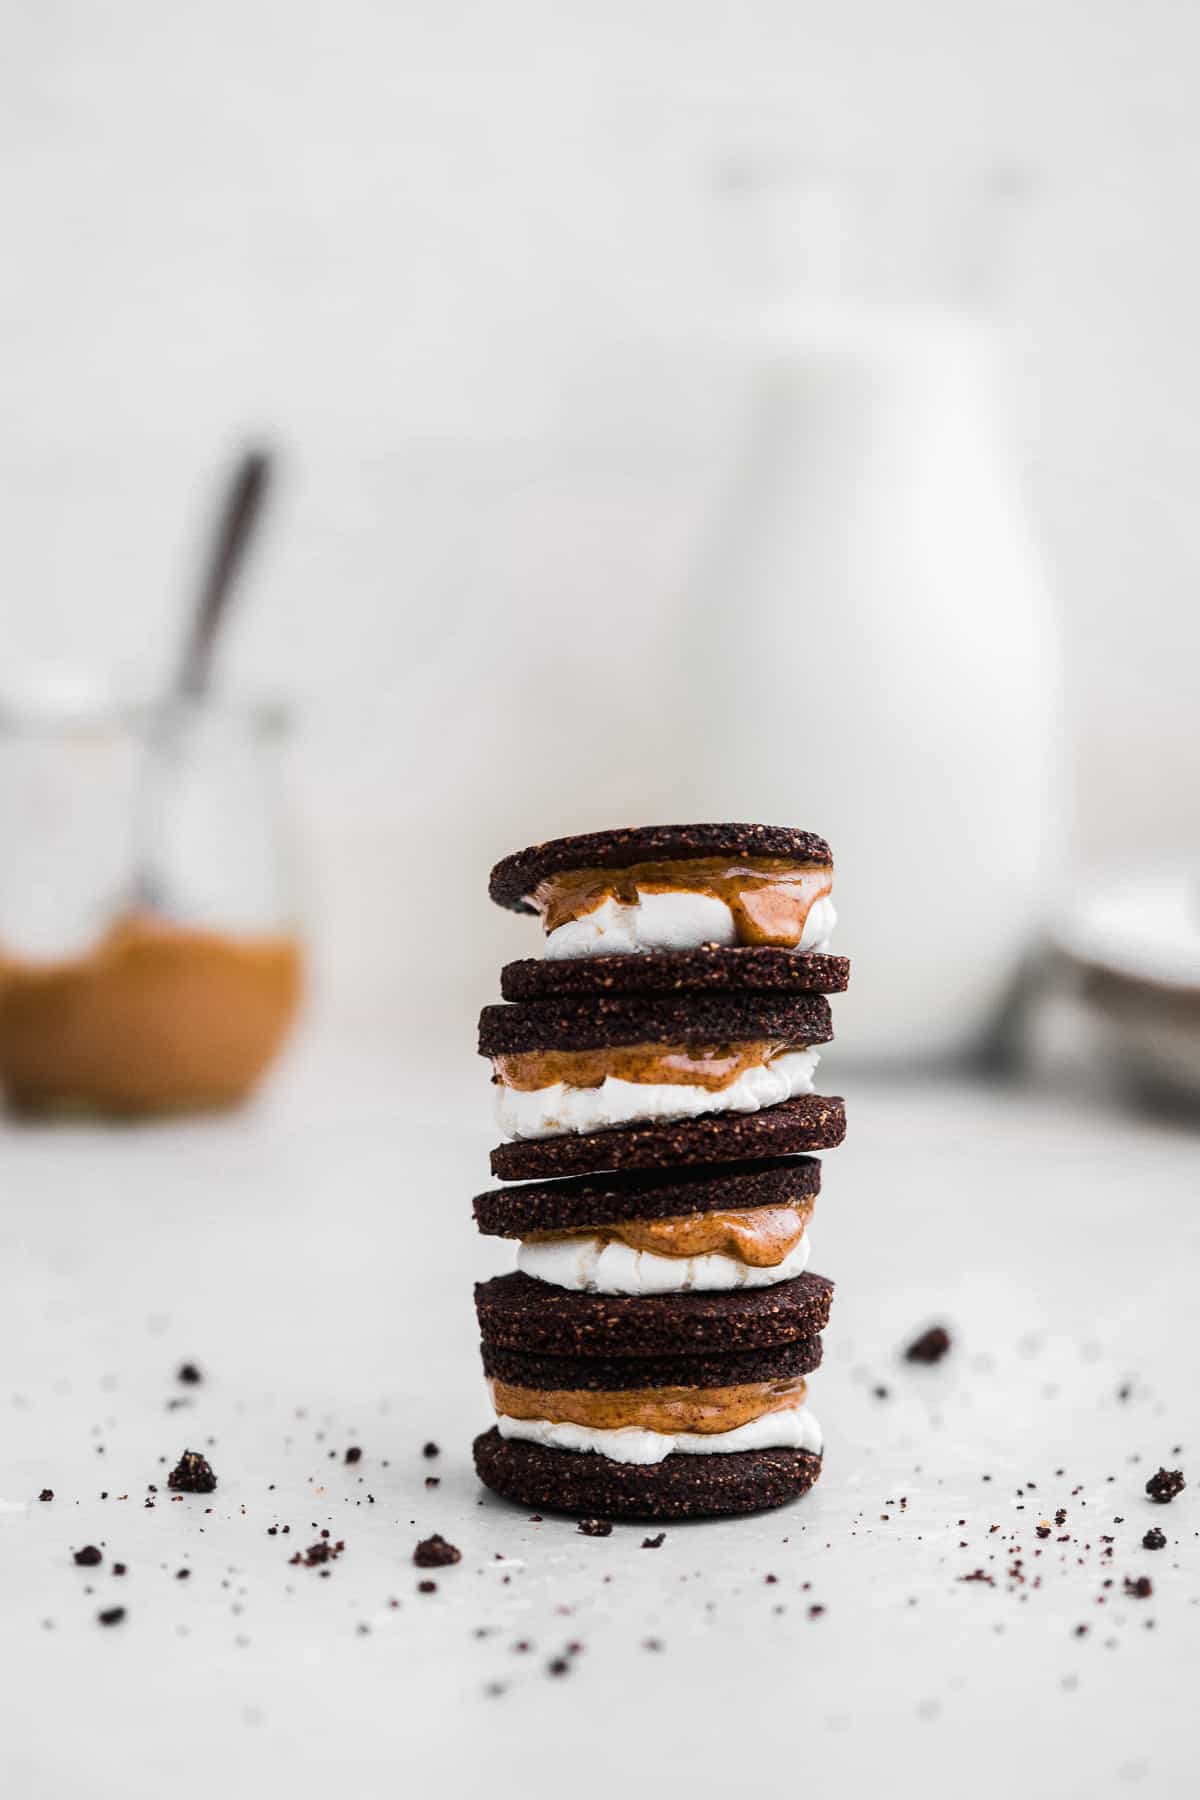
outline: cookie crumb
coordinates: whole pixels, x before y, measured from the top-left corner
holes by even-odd
[[[1146,1598],[1150,1597],[1153,1591],[1152,1583],[1149,1577],[1143,1576],[1136,1578],[1126,1577],[1124,1583],[1124,1592],[1128,1597]]]
[[[120,1623],[126,1617],[126,1609],[123,1605],[101,1610],[97,1615],[98,1622],[106,1627]]]
[[[54,1491],[48,1487],[42,1489],[39,1494],[39,1501],[44,1503],[54,1500]]]
[[[665,1540],[665,1532],[660,1532],[656,1536],[644,1538],[641,1547],[643,1548],[656,1549],[661,1547]]]
[[[417,1591],[423,1594],[431,1594],[437,1592],[437,1583],[431,1579],[423,1579],[417,1585]]]
[[[436,1442],[430,1440],[425,1443],[422,1450],[422,1454],[425,1458],[430,1459],[437,1457],[440,1453],[440,1448]]]
[[[577,1528],[578,1533],[591,1537],[607,1537],[612,1534],[613,1527],[610,1521],[599,1518],[584,1518],[579,1521]]]
[[[1167,1542],[1165,1535],[1160,1529],[1152,1527],[1143,1535],[1142,1546],[1147,1550],[1159,1550],[1165,1547]]]
[[[202,1382],[203,1378],[202,1372],[196,1364],[190,1361],[182,1363],[177,1371],[176,1379],[181,1383],[187,1385],[196,1385]]]
[[[438,1534],[433,1534],[429,1538],[419,1541],[414,1549],[412,1560],[417,1567],[442,1567],[458,1563],[461,1559],[461,1551]]]
[[[361,1459],[363,1453],[361,1447],[355,1446],[350,1446],[345,1450],[344,1460],[347,1465],[357,1464]]]
[[[1162,1504],[1170,1503],[1184,1488],[1186,1483],[1181,1470],[1169,1470],[1161,1467],[1145,1484],[1145,1490],[1151,1499]]]
[[[939,1324],[930,1327],[911,1342],[905,1350],[904,1355],[906,1361],[930,1364],[940,1361],[950,1349],[952,1341],[948,1330]]]
[[[168,1476],[168,1487],[176,1492],[199,1493],[209,1493],[214,1491],[217,1485],[217,1478],[206,1458],[199,1453],[185,1449],[176,1466]]]
[[[103,1559],[101,1550],[96,1545],[86,1545],[74,1553],[73,1561],[79,1566],[92,1567],[100,1564]]]

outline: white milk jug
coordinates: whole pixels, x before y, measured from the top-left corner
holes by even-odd
[[[965,1053],[982,1040],[1052,899],[1061,804],[1054,635],[1042,579],[992,428],[988,331],[979,309],[929,302],[922,305],[767,309],[747,318],[736,351],[745,361],[747,400],[737,471],[712,523],[681,634],[689,741],[688,802],[705,815],[796,824],[825,832],[834,846],[839,927],[831,947],[853,958],[851,991],[836,1003],[839,1054],[900,1064]]]

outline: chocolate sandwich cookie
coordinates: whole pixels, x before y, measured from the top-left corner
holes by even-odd
[[[763,1292],[635,1297],[596,1296],[551,1289],[518,1273],[477,1285],[476,1292],[484,1368],[497,1418],[496,1429],[476,1441],[477,1469],[486,1484],[516,1499],[535,1483],[539,1503],[562,1510],[650,1517],[673,1517],[755,1509],[792,1498],[810,1485],[820,1467],[821,1429],[807,1408],[807,1376],[821,1361],[820,1331],[828,1317],[833,1285],[823,1277],[804,1275]]]
[[[492,1190],[474,1197],[473,1210],[479,1230],[484,1234],[517,1239],[535,1231],[576,1231],[641,1220],[662,1220],[693,1215],[790,1206],[815,1199],[821,1188],[821,1163],[813,1157],[799,1156],[753,1163],[714,1164],[695,1170],[656,1171],[575,1178]]]
[[[617,1127],[580,1135],[562,1135],[503,1143],[490,1153],[491,1175],[503,1181],[531,1181],[625,1170],[673,1170],[776,1157],[835,1148],[845,1137],[844,1100],[836,1096],[800,1095],[757,1112],[704,1116],[686,1120]]]
[[[581,1358],[690,1357],[773,1348],[818,1335],[828,1322],[834,1283],[822,1276],[807,1272],[773,1287],[744,1291],[633,1296],[592,1294],[555,1288],[517,1272],[494,1278],[475,1286],[476,1310],[483,1342],[491,1349]]]
[[[502,1133],[512,1140],[538,1140],[567,1134],[582,1135],[635,1125],[762,1110],[811,1091],[819,1056],[816,1047],[832,1035],[828,1001],[819,994],[784,995],[734,990],[699,994],[594,996],[485,1007],[480,1019],[479,1049],[493,1061],[495,1117]]]
[[[802,1046],[827,1043],[833,1036],[831,1011],[823,994],[782,995],[745,989],[712,993],[649,995],[606,994],[486,1006],[479,1017],[478,1054],[489,1058],[628,1049],[643,1046],[727,1045],[758,1042]],[[571,1070],[553,1071],[551,1079],[567,1079]]]
[[[733,989],[785,994],[834,994],[847,990],[851,962],[844,956],[757,946],[731,947],[706,946],[687,950],[661,950],[651,954],[621,954],[555,959],[523,959],[506,965],[501,972],[501,994],[506,1001],[523,1002],[609,995],[713,993]]]
[[[783,1505],[808,1491],[820,1474],[822,1456],[802,1449],[773,1448],[702,1456],[673,1454],[650,1466],[619,1463],[595,1454],[570,1452],[525,1441],[504,1439],[494,1427],[474,1440],[474,1461],[481,1482],[505,1499],[541,1511],[618,1519],[675,1520],[750,1513]]]
[[[775,946],[798,951],[823,951],[836,920],[830,897],[834,870],[828,844],[814,834],[789,828],[742,824],[697,824],[595,833],[534,846],[500,862],[492,872],[489,893],[503,907],[540,914],[547,937],[546,957],[570,959],[625,952],[649,953],[695,948],[706,944]]]
[[[632,828],[575,835],[537,844],[503,859],[490,871],[489,895],[496,904],[517,912],[539,912],[538,889],[556,876],[590,870],[629,870],[645,865],[671,864],[715,857],[737,859],[769,859],[799,866],[813,865],[832,870],[832,853],[826,841],[815,834],[794,828],[742,823],[702,823]]]

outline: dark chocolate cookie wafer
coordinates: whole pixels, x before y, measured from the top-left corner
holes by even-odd
[[[597,995],[485,1006],[480,1016],[478,1050],[483,1057],[551,1050],[583,1050],[644,1044],[721,1044],[764,1040],[803,1046],[829,1042],[833,1034],[829,1003],[821,994],[784,995],[747,990],[730,990],[725,992],[660,995]]]
[[[594,1453],[578,1453],[502,1438],[494,1427],[474,1440],[474,1457],[479,1480],[496,1493],[527,1508],[617,1519],[671,1520],[749,1513],[781,1505],[807,1492],[821,1473],[821,1457],[805,1450],[775,1449],[701,1455],[672,1454],[658,1464],[646,1466],[622,1464]]]
[[[821,1365],[822,1337],[815,1335],[775,1346],[704,1354],[615,1358],[546,1355],[481,1343],[481,1353],[485,1376],[517,1386],[552,1391],[603,1391],[671,1387],[717,1388],[783,1380],[808,1375]]]
[[[628,868],[639,864],[717,856],[783,858],[802,864],[832,865],[832,852],[823,838],[803,830],[746,823],[703,823],[633,828],[585,834],[548,841],[502,859],[491,871],[488,893],[497,904],[518,912],[537,911],[528,899],[546,877],[575,870]]]
[[[820,1191],[821,1165],[815,1158],[802,1156],[755,1163],[711,1165],[701,1169],[586,1177],[493,1190],[475,1197],[472,1208],[481,1233],[517,1239],[533,1231],[578,1230],[629,1221],[682,1217],[700,1213],[789,1205],[816,1196]]]
[[[835,1148],[845,1136],[844,1102],[837,1096],[803,1095],[756,1112],[704,1116],[674,1123],[639,1124],[583,1134],[569,1134],[504,1143],[491,1150],[490,1164],[493,1177],[509,1181],[537,1180],[610,1171],[655,1169],[668,1170]]]
[[[828,1278],[809,1272],[769,1287],[728,1291],[627,1296],[595,1294],[556,1288],[516,1271],[475,1285],[476,1308],[482,1339],[489,1348],[579,1358],[684,1357],[772,1347],[820,1334],[828,1321],[834,1285]]]
[[[501,991],[505,1001],[522,1002],[600,995],[710,993],[733,989],[787,994],[844,992],[848,986],[850,966],[848,957],[759,946],[713,947],[558,959],[525,959],[505,965],[501,973]]]

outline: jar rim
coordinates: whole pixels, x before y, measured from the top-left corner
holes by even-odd
[[[150,736],[167,725],[185,724],[190,720],[222,720],[243,726],[258,736],[277,737],[288,735],[295,722],[294,706],[277,695],[224,693],[197,697],[165,698],[134,690],[111,690],[98,683],[90,689],[19,687],[0,692],[0,737],[70,737],[104,731],[124,732],[136,736]]]

